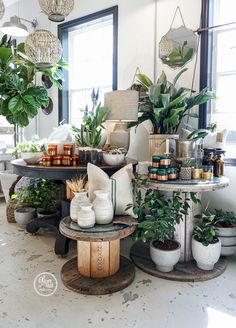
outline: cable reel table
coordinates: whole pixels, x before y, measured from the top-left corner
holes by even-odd
[[[60,232],[66,237],[77,241],[77,250],[78,256],[64,264],[61,271],[61,278],[65,286],[71,290],[77,292],[84,294],[97,295],[107,294],[115,292],[124,288],[131,284],[134,278],[134,266],[130,260],[120,255],[120,240],[132,234],[136,227],[136,220],[128,216],[126,217],[114,217],[120,221],[127,222],[127,224],[118,224],[96,225],[92,228],[86,229],[81,228],[68,217],[64,218],[60,223]]]

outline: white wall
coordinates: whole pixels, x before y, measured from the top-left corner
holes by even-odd
[[[162,36],[167,33],[170,27],[176,7],[179,5],[183,14],[186,26],[195,30],[199,27],[200,22],[201,0],[156,0],[116,0],[78,0],[74,10],[66,20],[69,20],[83,16],[115,5],[119,5],[118,69],[118,86],[120,90],[130,86],[136,67],[139,66],[143,72],[153,78],[154,70],[154,48],[155,46],[154,37],[155,1],[157,6],[157,42],[159,42]],[[231,179],[231,187],[227,189],[211,193],[206,194],[204,198],[206,201],[210,200],[212,209],[220,206],[236,210],[236,206],[234,198],[235,191],[235,176],[236,168],[230,167],[226,169],[226,175]],[[39,28],[44,28],[49,29],[56,34],[56,25],[48,21],[45,15],[41,13],[37,0],[20,0],[20,16],[29,19],[36,17],[39,22]],[[130,156],[142,160],[146,160],[148,151],[148,133],[144,127],[139,127],[137,134],[132,131],[131,141]],[[43,137],[47,137],[51,131],[58,123],[57,98],[57,91],[54,89],[51,95],[55,104],[55,108],[52,114],[48,116],[40,113],[37,119],[38,125],[38,134]],[[194,60],[186,66],[189,68],[180,81],[183,86],[191,87],[194,65]],[[177,70],[170,69],[166,66],[157,58],[157,76],[164,69],[169,79],[171,79],[177,74]],[[35,133],[35,122],[32,122],[29,128],[25,129],[26,135],[28,138]],[[18,14],[17,4],[8,7],[4,19],[11,13]],[[199,62],[198,60],[194,89],[198,91],[199,81]],[[177,28],[181,22],[178,15],[174,25]]]

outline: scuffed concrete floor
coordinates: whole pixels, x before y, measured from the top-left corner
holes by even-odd
[[[201,283],[189,283],[173,282],[153,277],[137,269],[135,281],[126,289],[113,295],[101,296],[86,296],[69,291],[63,285],[60,280],[60,270],[65,261],[74,256],[76,251],[74,244],[67,258],[58,257],[53,253],[54,235],[50,233],[46,233],[36,236],[32,236],[18,228],[16,224],[7,223],[5,215],[5,204],[1,202],[0,207],[0,328],[30,327],[37,328],[57,328],[116,327],[121,328],[128,327],[145,328],[181,328],[185,327],[198,328],[236,327],[236,257],[231,257],[225,273],[216,279]],[[46,271],[54,273],[58,281],[58,288],[55,294],[49,297],[38,296],[33,287],[33,282],[36,275]],[[122,243],[122,253],[127,254],[131,242],[129,239]]]

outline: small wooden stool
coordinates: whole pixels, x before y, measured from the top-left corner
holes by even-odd
[[[77,240],[77,248],[78,254],[77,261],[74,259],[66,263],[63,267],[61,273],[62,280],[65,286],[72,290],[82,293],[89,294],[106,294],[120,290],[128,286],[134,280],[134,266],[129,260],[120,256],[120,239],[127,237],[134,232],[136,220],[130,217],[119,217],[119,221],[129,222],[126,224],[119,224],[97,225],[89,229],[85,229],[81,228],[68,217],[65,217],[60,224],[60,232],[65,236],[71,239]]]

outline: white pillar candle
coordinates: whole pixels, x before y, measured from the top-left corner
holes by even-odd
[[[166,139],[166,149],[165,153],[168,154],[169,154],[169,144],[170,140],[168,139]]]

